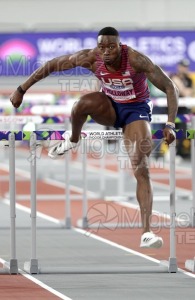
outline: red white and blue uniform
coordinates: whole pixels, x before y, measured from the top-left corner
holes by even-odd
[[[96,67],[95,76],[100,80],[101,84],[101,90],[111,99],[112,103],[117,115],[117,121],[114,127],[122,127],[127,124],[137,120],[141,120],[151,121],[152,104],[149,98],[149,94],[150,94],[146,76],[143,72],[139,73],[135,72],[131,66],[129,62],[128,55],[128,49],[127,45],[121,45],[121,68],[115,72],[110,72],[106,67],[103,61],[99,55],[97,55],[97,63]]]

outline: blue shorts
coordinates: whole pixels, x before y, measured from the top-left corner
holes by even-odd
[[[115,129],[120,127],[122,128],[126,125],[134,121],[139,120],[145,120],[149,122],[151,121],[151,117],[152,113],[153,105],[150,99],[146,101],[142,102],[124,103],[118,103],[114,102],[110,97],[111,102],[116,113],[116,121],[114,125]]]

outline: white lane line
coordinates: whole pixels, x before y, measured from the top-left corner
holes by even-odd
[[[50,184],[57,187],[64,188],[66,187],[65,183],[57,181],[58,180],[47,178],[43,179],[42,181],[48,184]],[[76,186],[70,185],[70,190],[71,190],[78,193],[82,194],[83,193],[83,189]],[[97,194],[93,192],[88,190],[87,192],[87,196],[90,197],[98,197],[98,194]]]
[[[60,299],[67,300],[73,300],[73,299],[66,296],[50,287],[39,280],[28,274],[26,274],[20,269],[18,270],[21,275],[30,280],[36,284],[43,288],[49,292],[55,295],[56,297],[57,295]],[[6,261],[1,258],[0,259],[0,263],[3,264],[6,262]]]
[[[100,241],[110,245],[114,247],[125,251],[132,254],[139,256],[148,260],[159,264],[160,262],[160,261],[151,257],[123,246],[111,241],[88,232],[88,231],[78,228],[71,228],[75,231],[91,238],[93,238]],[[190,273],[180,268],[177,270],[185,275],[195,278],[195,274]],[[54,223],[58,222],[60,220],[53,218],[51,218],[50,221]],[[49,217],[46,215],[41,213],[41,216],[39,217],[44,218],[42,219]],[[20,209],[22,208],[22,205],[21,205],[17,208]],[[38,211],[37,213],[39,213]]]
[[[86,236],[100,241],[105,243],[114,247],[125,251],[132,254],[146,259],[156,263],[159,263],[160,261],[151,257],[136,251],[131,249],[118,244],[119,243],[116,243],[101,237],[94,234],[85,230],[78,228],[73,228],[73,230]]]
[[[115,204],[126,207],[131,208],[137,210],[141,211],[140,210],[140,209],[139,205],[123,201],[116,201]],[[170,220],[170,215],[165,213],[162,213],[156,210],[152,210],[152,212],[155,216],[162,217],[162,218]],[[186,219],[181,219],[183,218],[176,217],[175,219],[181,226],[183,223],[183,226],[187,224],[190,224],[190,220]]]
[[[160,261],[151,257],[136,251],[126,247],[122,246],[117,243],[111,241],[96,235],[82,229],[78,228],[73,228],[73,230],[84,235],[102,242],[114,247],[122,250],[137,256],[141,257],[145,259],[159,264],[160,262]],[[188,276],[195,278],[195,274],[190,273],[182,269],[178,268],[178,271]]]
[[[106,173],[107,176],[114,178],[118,178],[118,171],[111,170],[107,169],[106,168],[102,170],[100,166],[96,166],[91,164],[91,166],[89,162],[87,162],[87,170],[91,172],[100,173],[102,174],[102,172]],[[81,170],[82,166],[82,163],[78,161],[76,163],[75,160],[72,164],[73,167],[77,169]]]
[[[60,220],[54,218],[38,211],[37,210],[36,216],[48,221],[52,222],[56,224],[61,224]],[[20,210],[29,214],[30,216],[31,212],[31,209],[27,207],[20,204],[16,203],[16,208]],[[10,201],[7,199],[4,199],[1,201],[7,205],[10,205]]]
[[[64,300],[73,300],[73,299],[66,296],[50,287],[37,279],[28,274],[21,274],[25,277],[37,284],[48,291]]]
[[[42,179],[40,180],[44,182],[47,184],[48,184],[61,188],[66,188],[66,187],[65,183],[57,181],[58,180],[47,178]],[[26,171],[19,168],[16,168],[16,174],[25,178],[30,179],[30,171]],[[70,191],[76,192],[81,194],[83,193],[83,189],[73,185],[70,185]],[[9,172],[9,166],[7,164],[1,163],[0,164],[0,169],[4,170],[5,171]],[[98,197],[98,194],[94,192],[88,190],[87,192],[87,196],[90,197]]]
[[[113,246],[124,250],[128,252],[132,253],[136,252],[137,254],[136,255],[146,258],[147,260],[151,260],[151,261],[159,263],[161,261],[152,258],[148,256],[142,254],[138,252],[132,250],[128,248],[126,248],[118,244],[105,239],[99,237],[95,235],[90,234],[90,237],[101,240],[102,241],[109,244],[109,243]],[[185,271],[182,269],[178,268],[178,272],[179,271],[188,276],[195,278],[195,275],[186,271]],[[88,234],[88,232],[84,230],[78,228],[74,228],[74,230],[83,234]],[[168,185],[159,183],[156,182],[157,185],[161,185],[165,187],[168,187]],[[51,218],[55,220],[51,221],[53,220],[49,220],[52,222],[54,221],[55,223],[59,221],[59,220],[58,220],[54,218]],[[186,189],[178,188],[180,190],[186,191]],[[43,215],[39,217],[41,217],[44,219],[44,214],[41,214]],[[111,171],[112,172],[114,176],[115,171]],[[105,173],[107,173],[107,170],[104,170]],[[60,182],[55,181],[56,183],[56,184]],[[168,218],[170,218],[168,214],[167,217]],[[48,183],[50,180],[51,179],[48,179]],[[96,169],[96,167],[94,168],[93,166],[93,169]],[[159,213],[158,211],[155,212]],[[46,214],[45,216],[48,217]],[[153,182],[154,184],[156,183],[154,182]],[[1,163],[0,166],[2,165]],[[108,173],[110,173],[109,171]],[[51,181],[52,183],[52,180]]]
[[[16,170],[16,174],[23,177],[30,179],[30,172],[17,168],[14,170]],[[9,165],[5,163],[0,163],[0,169],[1,169],[5,171],[9,172]]]
[[[65,188],[65,183],[52,179],[48,178],[42,179],[43,182],[62,188]],[[159,182],[154,179],[152,179],[152,185],[161,188],[165,190],[169,189],[169,184]],[[105,175],[110,177],[117,178],[118,178],[118,171],[117,171],[105,169],[103,171]],[[30,172],[22,170],[23,169],[16,168],[16,173],[19,175],[27,178],[30,179]],[[182,192],[183,193],[189,195],[187,196],[191,196],[191,191],[192,190],[183,188],[177,187],[176,186],[176,191],[178,194]],[[94,166],[90,166],[89,163],[87,167],[88,171],[99,173],[102,174],[102,172],[101,168]],[[83,191],[82,188],[72,185],[70,185],[70,190],[80,193],[84,192]],[[72,166],[80,170],[81,170],[82,166],[82,162],[71,162]],[[4,163],[0,163],[0,168],[4,170],[9,172],[9,167],[8,165]],[[87,196],[95,197],[99,197],[99,195],[93,192],[88,190],[87,192]],[[133,175],[129,174],[130,179],[135,181],[134,182],[136,183],[135,179]],[[166,168],[165,168],[165,169],[169,170]]]
[[[105,175],[113,178],[117,178],[118,180],[118,170],[110,170],[105,168],[103,171]],[[160,183],[162,182],[155,181],[155,178],[152,178],[152,182],[153,186],[155,186],[161,188],[165,190],[169,189],[169,184],[165,183]],[[87,166],[87,170],[93,172],[99,173],[102,174],[102,170],[100,167],[93,165],[88,164]],[[186,188],[184,188],[176,187],[177,192],[189,193],[190,196],[191,194],[191,190]],[[82,163],[80,162],[74,162],[73,161],[72,166],[78,169],[81,169],[82,167]],[[131,180],[132,180],[136,183],[135,177],[131,174],[129,173],[128,175],[130,179]],[[170,174],[165,174],[163,179],[167,179],[169,175]],[[151,172],[151,175],[155,176],[155,174]],[[168,171],[169,173],[169,169],[168,168],[164,168]],[[186,176],[183,177],[186,178]]]
[[[159,187],[166,190],[169,189],[169,184],[163,183],[156,181],[153,179],[151,180],[154,187],[154,185],[157,187]],[[191,189],[185,188],[181,188],[177,186],[176,187],[176,191],[178,192],[189,193],[189,194],[191,193]]]

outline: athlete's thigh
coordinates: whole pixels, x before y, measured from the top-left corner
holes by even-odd
[[[135,160],[139,163],[140,160],[144,157],[148,157],[150,154],[152,150],[152,139],[150,123],[148,121],[142,120],[138,120],[126,125],[123,129],[124,135],[124,142],[130,158]]]
[[[93,92],[95,93],[90,93],[83,96],[82,96],[80,100],[84,106],[87,113],[91,116],[94,121],[102,125],[108,126],[112,126],[115,124],[116,120],[116,113],[112,105],[111,101],[104,93],[100,92]]]

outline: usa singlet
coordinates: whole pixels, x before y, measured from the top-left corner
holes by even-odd
[[[112,98],[112,100],[118,103],[144,102],[148,100],[149,96],[149,90],[146,77],[144,73],[136,73],[131,66],[128,59],[128,49],[127,45],[121,45],[121,68],[117,71],[113,73],[113,72],[108,71],[102,59],[97,54],[97,68],[95,72],[95,76],[101,81],[102,87],[102,91],[108,96]]]

